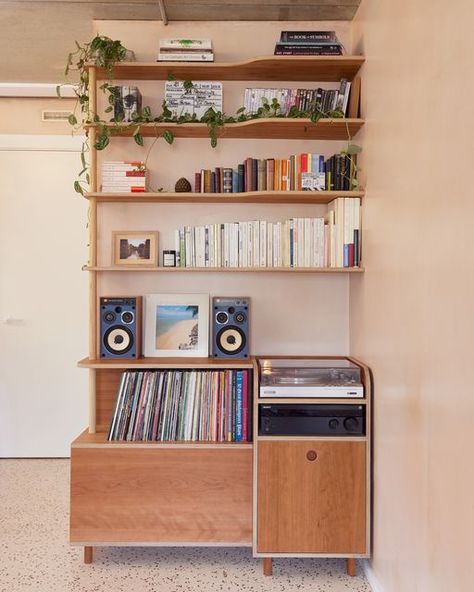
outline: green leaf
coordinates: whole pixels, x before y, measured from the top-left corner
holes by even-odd
[[[82,187],[80,183],[76,180],[74,183],[74,190],[78,193],[82,195],[84,195],[84,192]]]
[[[83,168],[78,175],[80,178],[87,170],[87,168]]]
[[[362,152],[362,147],[361,147],[358,145],[353,144],[349,144],[346,149],[345,152],[350,155],[353,155],[358,154]]]
[[[167,79],[168,81],[172,81],[176,80],[175,76],[173,74],[169,73],[168,72]]]
[[[145,117],[150,118],[152,114],[151,115],[151,110],[149,106],[145,106],[142,111],[142,115]]]
[[[81,155],[80,153],[81,163],[84,168],[86,168],[86,163],[84,150],[84,146],[83,144]]]
[[[86,180],[87,184],[91,185],[90,184],[90,176],[88,172],[86,175]]]
[[[194,85],[192,81],[190,80],[186,80],[183,82],[183,86],[185,91],[189,91],[193,89]]]
[[[56,93],[59,98],[61,98],[61,85],[57,85],[56,88]]]
[[[136,132],[133,137],[134,137],[135,142],[140,146],[144,146],[144,139],[141,133],[140,132]]]
[[[73,113],[68,116],[68,120],[69,124],[73,126],[77,124],[77,120],[76,116]]]
[[[243,106],[244,107],[240,107],[236,112],[236,114],[240,114],[245,112],[246,108]]]
[[[105,113],[107,113],[112,112],[113,108],[113,106],[110,106],[105,109]]]
[[[163,137],[166,142],[171,145],[174,141],[174,137],[173,133],[169,130],[165,130],[163,133]]]
[[[211,139],[211,146],[212,148],[216,148],[217,144],[217,138],[216,136],[212,136]]]
[[[103,43],[101,38],[99,37],[101,36],[96,36],[92,41],[90,47],[91,51],[95,51],[99,49],[102,45]]]

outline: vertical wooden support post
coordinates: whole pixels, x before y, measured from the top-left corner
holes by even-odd
[[[273,571],[273,567],[272,558],[270,557],[266,557],[264,558],[263,559],[263,572],[265,576],[272,576]]]
[[[89,373],[89,433],[96,433],[96,370],[90,368]]]
[[[84,563],[87,564],[91,564],[93,561],[93,547],[91,546],[85,546],[84,549]]]
[[[352,577],[356,576],[357,570],[356,561],[357,560],[353,558],[350,558],[346,559],[346,570],[348,575]]]

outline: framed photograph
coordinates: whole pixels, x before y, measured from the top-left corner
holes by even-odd
[[[208,357],[209,351],[208,343],[209,339],[209,294],[151,294],[145,296],[144,315],[144,356],[149,357]]]
[[[113,265],[130,265],[154,267],[158,266],[158,232],[152,231],[113,231],[113,246],[112,250],[113,254]]]

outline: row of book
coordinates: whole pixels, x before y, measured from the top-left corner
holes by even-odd
[[[276,43],[274,54],[277,55],[343,55],[343,46],[337,39],[335,31],[281,31],[280,40]]]
[[[159,48],[158,61],[189,62],[214,62],[214,54],[211,39],[176,39],[159,39]]]
[[[175,248],[177,255],[177,267],[184,267],[280,268],[299,267],[316,268],[335,267],[356,267],[360,265],[360,198],[337,198],[328,206],[328,215],[324,218],[293,218],[280,222],[272,222],[264,220],[219,223],[200,226],[182,226],[175,231]]]
[[[244,106],[247,113],[255,114],[264,102],[268,102],[270,106],[275,99],[278,103],[281,114],[288,116],[292,107],[296,107],[299,111],[319,112],[326,113],[332,111],[337,110],[346,115],[350,93],[351,83],[346,79],[341,79],[340,84],[338,89],[324,89],[320,88],[314,89],[270,88],[246,88],[244,94]]]
[[[145,163],[141,161],[104,161],[102,164],[102,191],[110,193],[134,193],[146,191],[146,170]]]
[[[246,442],[251,440],[251,370],[183,370],[127,371],[122,374],[108,436],[109,441],[121,440],[130,441],[198,441],[221,442]]]
[[[355,177],[355,157],[342,154],[337,154],[325,160],[323,155],[310,153],[295,154],[286,159],[273,158],[265,159],[248,158],[236,168],[226,167],[218,167],[214,169],[202,169],[194,174],[194,192],[199,193],[233,193],[257,191],[269,191],[336,190],[340,191],[352,189],[351,184],[351,178]]]

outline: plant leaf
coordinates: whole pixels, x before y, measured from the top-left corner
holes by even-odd
[[[133,137],[134,137],[135,142],[140,146],[144,146],[144,139],[141,133],[140,132],[136,132]]]
[[[82,187],[80,183],[76,180],[74,183],[74,190],[78,193],[82,195],[84,195],[84,192]]]
[[[345,152],[350,155],[353,155],[358,154],[362,152],[362,150],[361,146],[354,144],[349,144],[346,149]]]
[[[73,126],[77,124],[77,120],[76,116],[73,113],[68,116],[68,120],[69,124]]]
[[[174,141],[174,137],[173,133],[169,130],[165,130],[163,133],[163,137],[166,142],[171,145]]]

